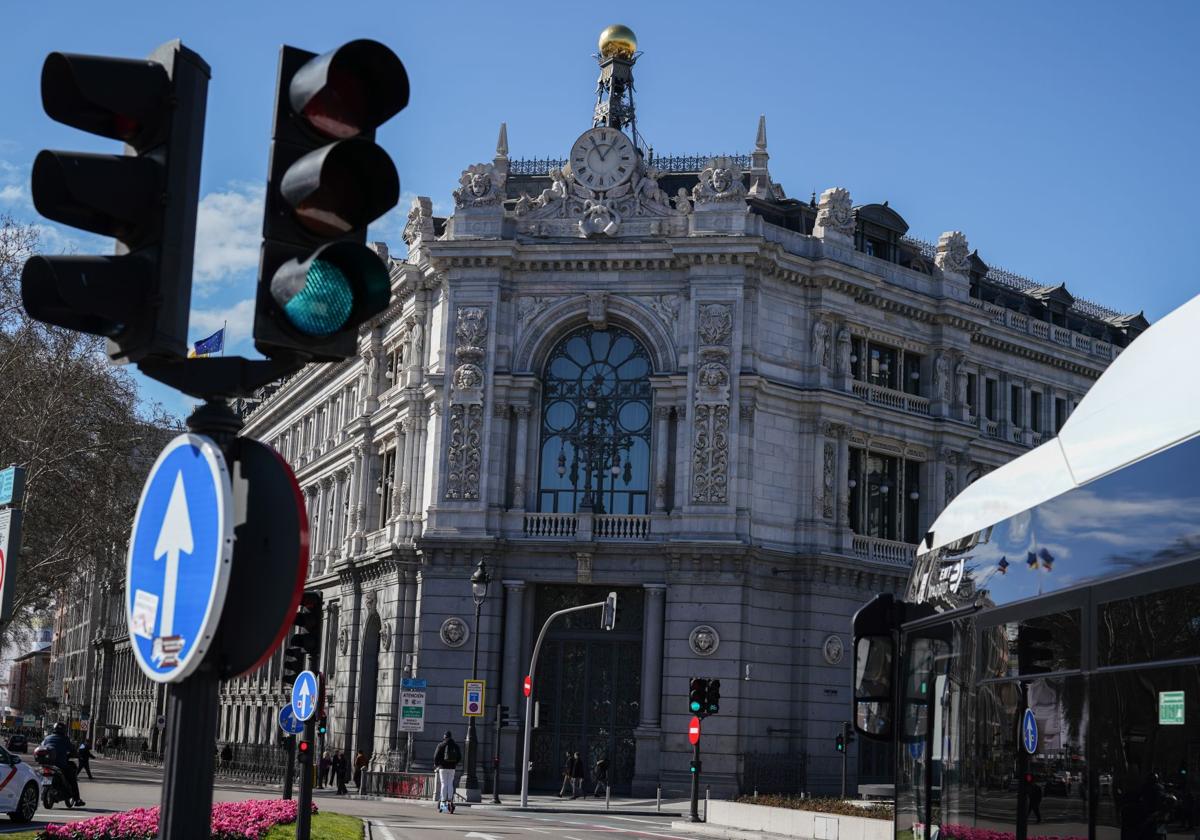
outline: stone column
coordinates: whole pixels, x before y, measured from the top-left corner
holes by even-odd
[[[667,484],[669,423],[670,407],[666,405],[662,405],[654,407],[655,430],[655,458],[654,511],[662,514],[666,509],[666,500],[665,496]]]
[[[666,584],[644,584],[645,593],[640,714],[641,719],[635,732],[636,744],[636,759],[633,792],[635,796],[653,796],[660,776],[661,758],[661,711],[664,625]]]
[[[428,444],[428,416],[423,407],[418,412],[415,421],[417,426],[415,443],[417,456],[416,461],[416,479],[412,490],[413,506],[413,534],[417,533],[419,520],[423,514],[423,503],[425,492],[426,463]]]
[[[530,405],[514,405],[513,409],[516,415],[517,428],[513,480],[513,505],[515,510],[522,511],[526,509],[526,493],[528,434],[529,418],[531,409]]]
[[[522,636],[526,585],[523,580],[503,580],[505,595],[501,704],[508,706],[510,715],[524,721],[524,700],[522,686],[527,664],[522,661]],[[518,757],[521,749],[521,726],[502,728],[501,756]],[[518,763],[511,760],[503,760],[500,772],[501,785],[507,790],[514,790],[518,785],[518,777],[514,771]]]

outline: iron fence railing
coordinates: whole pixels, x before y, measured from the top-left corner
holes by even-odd
[[[383,771],[368,771],[363,774],[361,793],[371,796],[383,796],[399,798],[432,798],[434,791],[434,776],[430,774]]]

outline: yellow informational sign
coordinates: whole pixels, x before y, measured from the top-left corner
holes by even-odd
[[[469,717],[480,717],[484,716],[486,680],[464,680],[463,715]]]

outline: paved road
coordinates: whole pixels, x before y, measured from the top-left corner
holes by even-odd
[[[369,822],[372,840],[438,840],[449,837],[458,840],[503,840],[507,838],[553,838],[557,840],[593,840],[604,835],[611,840],[634,838],[692,840],[690,836],[671,829],[670,824],[681,809],[681,803],[665,803],[663,814],[655,813],[653,803],[614,800],[613,808],[638,812],[619,815],[604,813],[602,801],[561,802],[552,797],[536,797],[532,803],[554,812],[519,812],[489,805],[471,807],[460,805],[454,815],[438,813],[433,803],[404,800],[372,800],[337,795],[327,790],[316,790],[314,798],[320,809],[359,816]],[[84,808],[66,809],[60,804],[50,811],[40,806],[32,826],[15,824],[0,815],[0,835],[50,824],[160,804],[162,770],[128,763],[92,760],[94,780],[81,779],[81,792],[87,804]],[[260,787],[218,780],[214,787],[214,799],[220,802],[279,797],[279,787]],[[572,805],[595,810],[588,813],[574,813],[558,810]]]

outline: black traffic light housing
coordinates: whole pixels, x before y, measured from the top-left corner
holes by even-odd
[[[836,751],[840,753],[845,752],[846,748],[846,740],[844,735],[840,731],[835,738],[835,745]]]
[[[1053,649],[1047,646],[1052,642],[1053,635],[1051,630],[1022,623],[1018,630],[1017,648],[1018,654],[1018,669],[1020,674],[1036,674],[1047,673],[1054,670],[1055,655]]]
[[[390,270],[381,258],[365,245],[367,225],[396,205],[399,198],[399,179],[391,159],[374,141],[375,129],[408,105],[409,83],[403,64],[389,48],[373,40],[359,39],[319,56],[287,45],[281,49],[265,211],[254,333],[257,348],[267,356],[296,357],[317,361],[340,361],[356,354],[358,326],[385,309],[390,301]]]
[[[117,239],[115,255],[31,257],[24,266],[21,283],[24,308],[33,318],[59,327],[108,337],[108,356],[118,362],[185,357],[209,67],[201,57],[175,40],[160,46],[149,59],[141,60],[54,52],[47,56],[41,73],[41,95],[46,114],[61,123],[127,144],[123,155],[41,151],[33,164],[31,186],[33,202],[40,215],[71,226]]]
[[[327,712],[322,708],[317,715],[316,734],[319,736],[324,736],[328,733]]]
[[[306,657],[314,660],[319,656],[322,621],[323,595],[317,590],[304,590],[293,622],[294,630],[285,648],[282,675],[282,681],[285,686],[292,685],[301,671],[305,670],[307,664]]]
[[[712,679],[708,681],[706,693],[705,706],[705,711],[706,715],[713,715],[718,713],[720,709],[720,679]]]
[[[689,710],[695,715],[702,717],[706,716],[707,702],[708,680],[701,678],[691,678],[689,685]]]

